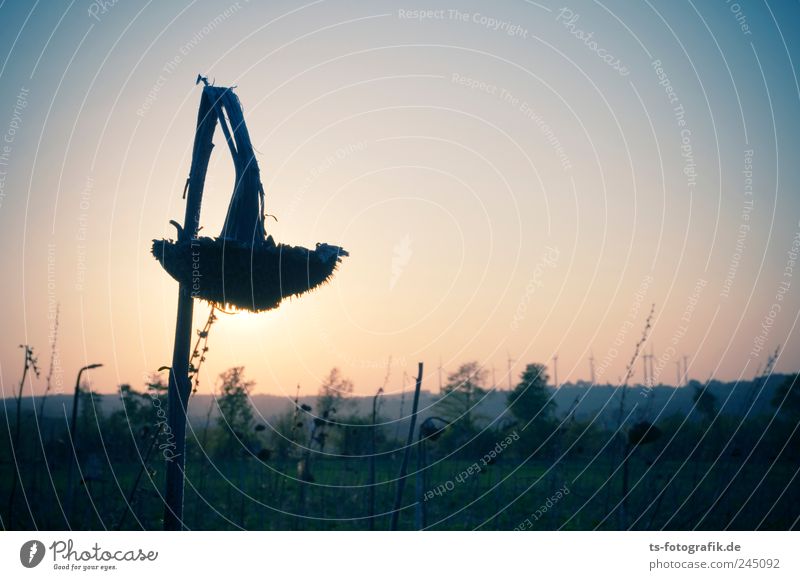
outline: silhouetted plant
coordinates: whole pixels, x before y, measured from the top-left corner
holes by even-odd
[[[206,357],[209,350],[208,342],[212,325],[217,321],[217,317],[215,313],[218,308],[212,303],[208,318],[203,328],[197,331],[197,338],[190,358],[189,367],[189,379],[191,380],[193,389],[192,392],[196,393],[199,386],[200,378],[200,371],[202,364],[206,361]]]
[[[220,394],[216,401],[221,415],[217,419],[218,424],[222,430],[228,434],[226,451],[231,451],[242,445],[246,446],[249,441],[249,434],[253,420],[253,413],[249,398],[251,390],[255,383],[244,379],[244,366],[230,368],[219,375],[220,383]]]
[[[791,422],[800,422],[800,374],[794,374],[785,378],[775,392],[771,402],[774,407],[779,410],[780,416],[787,419]]]
[[[34,353],[33,347],[26,344],[18,346],[24,350],[24,366],[21,380],[16,398],[16,409],[14,429],[11,445],[11,449],[14,466],[14,475],[12,479],[11,488],[9,495],[7,511],[9,520],[13,520],[13,510],[17,484],[21,476],[20,466],[21,458],[20,436],[21,430],[21,414],[22,396],[25,384],[29,371],[33,372],[38,379],[39,375],[38,360]]]
[[[448,421],[440,417],[432,416],[434,417],[428,417],[420,426],[420,436],[422,440],[437,441],[450,424]]]
[[[642,347],[646,342],[650,331],[652,327],[652,319],[654,315],[655,305],[653,304],[648,315],[640,338],[635,345],[633,354],[626,368],[626,373],[620,387],[621,389],[620,402],[618,414],[618,431],[622,433],[622,428],[624,421],[625,401],[628,388],[628,382],[632,376]],[[630,442],[625,442],[622,446],[622,464],[623,469],[622,480],[622,496],[619,508],[620,529],[627,529],[628,507],[630,467],[630,460],[636,446],[630,446]]]
[[[523,427],[521,431],[527,442],[526,448],[531,449],[538,448],[552,429],[552,413],[555,406],[548,391],[548,383],[549,377],[543,364],[534,363],[527,365],[520,377],[520,383],[507,395],[507,405],[510,411]]]
[[[60,305],[57,305],[50,339],[51,343],[50,359],[45,384],[45,389],[41,397],[39,412],[39,417],[44,417],[44,410],[48,395],[51,390],[53,373],[58,360],[58,350],[57,345],[59,328],[60,310]]]
[[[717,397],[709,391],[708,384],[702,385],[696,381],[692,381],[691,385],[693,389],[693,401],[699,413],[702,415],[706,422],[712,421],[717,416]]]
[[[470,436],[475,430],[475,422],[480,418],[476,413],[474,407],[486,393],[486,385],[488,373],[476,360],[462,364],[455,372],[448,375],[447,384],[442,387],[442,393],[437,405],[439,412],[463,434]]]
[[[659,439],[662,434],[660,429],[648,421],[641,421],[634,424],[628,431],[628,442],[629,450],[635,447],[652,443]]]

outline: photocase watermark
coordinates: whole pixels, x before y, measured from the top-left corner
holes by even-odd
[[[582,41],[589,50],[595,53],[603,62],[614,70],[620,75],[624,77],[629,75],[630,71],[627,66],[623,64],[619,58],[615,56],[606,49],[600,46],[597,41],[593,39],[594,32],[587,32],[577,27],[576,24],[581,16],[569,7],[562,7],[556,15],[556,22],[560,22],[573,36]]]
[[[632,303],[628,310],[626,319],[622,323],[615,336],[613,343],[607,350],[596,369],[596,381],[603,377],[610,366],[619,357],[619,349],[624,344],[627,339],[628,334],[634,327],[634,323],[638,318],[643,304],[650,287],[655,279],[650,275],[646,275],[642,280],[634,293]]]
[[[687,123],[686,119],[685,110],[659,58],[651,61],[651,65],[658,79],[658,84],[663,87],[669,102],[673,107],[673,115],[679,130],[680,140],[680,149],[683,160],[683,172],[687,179],[687,188],[693,193],[697,180],[697,171],[693,153],[692,136],[692,132]]]
[[[740,264],[745,247],[746,240],[750,231],[750,218],[754,207],[753,192],[752,167],[752,161],[754,152],[751,148],[744,151],[744,167],[743,171],[744,179],[744,200],[742,208],[735,247],[731,257],[720,295],[721,298],[728,298]]]
[[[551,127],[536,111],[528,102],[514,95],[506,89],[490,83],[454,72],[449,76],[452,83],[498,97],[502,102],[509,105],[520,112],[524,118],[534,123],[558,157],[563,169],[567,171],[572,169],[572,164],[562,144]]]
[[[152,404],[155,409],[158,420],[155,425],[158,429],[156,431],[164,436],[164,442],[159,443],[158,447],[161,451],[164,458],[167,462],[171,462],[178,456],[174,452],[176,446],[174,433],[168,423],[167,414],[163,406],[162,399],[155,390],[148,389],[148,395],[150,396]]]
[[[200,269],[200,257],[199,244],[196,239],[193,239],[191,243],[192,257],[192,282],[191,297],[199,297],[199,293],[201,289],[201,284],[200,280],[202,276]]]
[[[112,8],[119,3],[120,0],[94,0],[89,6],[87,10],[89,16],[99,22],[101,21],[102,17],[109,13]]]
[[[445,14],[448,10],[444,9],[404,9],[400,8],[397,12],[398,19],[405,20],[415,20],[419,21],[430,20],[442,20],[446,18]]]
[[[366,359],[356,358],[344,352],[337,346],[339,343],[333,339],[326,330],[321,330],[319,335],[327,351],[338,361],[342,361],[341,366],[345,368],[370,369],[385,369],[387,364],[385,359]],[[392,357],[390,364],[390,368],[404,368],[408,365],[406,356],[396,357]]]
[[[658,358],[653,370],[650,379],[650,384],[640,391],[641,396],[648,396],[657,382],[667,364],[677,356],[677,348],[680,343],[687,333],[701,296],[708,283],[705,279],[699,278],[695,283],[691,293],[688,298],[678,325],[672,335],[668,346]]]
[[[18,132],[22,124],[24,110],[28,107],[29,88],[21,87],[17,95],[15,104],[12,111],[12,115],[5,133],[0,144],[0,209],[6,196],[6,187],[7,169],[11,160],[14,142]]]
[[[47,309],[48,331],[48,342],[50,346],[52,354],[52,383],[54,387],[54,393],[59,394],[63,393],[63,379],[64,371],[61,363],[60,350],[57,346],[57,337],[58,315],[59,308],[56,296],[56,245],[50,242],[47,247]]]
[[[724,0],[729,7],[730,12],[733,14],[740,29],[743,35],[747,36],[751,36],[752,32],[747,21],[747,17],[740,4],[731,0]]]
[[[750,356],[754,358],[758,357],[766,345],[767,340],[777,318],[783,307],[783,302],[790,289],[794,270],[797,264],[798,256],[800,253],[800,229],[795,232],[789,247],[786,252],[787,257],[782,274],[781,278],[775,290],[773,297],[773,302],[770,306],[767,313],[762,320],[759,332],[753,339],[753,346],[750,352]]]
[[[493,448],[478,460],[460,472],[455,478],[449,480],[424,493],[423,501],[428,501],[436,497],[440,497],[455,489],[456,484],[462,484],[475,475],[480,473],[490,465],[494,463],[499,456],[513,443],[519,440],[520,436],[515,429],[512,433],[505,438],[497,442]]]
[[[37,540],[31,540],[24,543],[20,549],[20,563],[26,568],[33,568],[40,564],[44,557],[46,552],[44,544]]]
[[[394,244],[391,265],[391,270],[389,282],[389,289],[393,290],[399,279],[410,261],[413,252],[411,246],[411,239],[409,234],[405,234],[398,242]]]
[[[501,96],[504,90],[495,85],[482,80],[466,76],[457,72],[451,74],[450,79],[452,83],[474,90],[495,96]]]
[[[559,489],[542,504],[527,518],[516,527],[515,527],[513,531],[524,531],[533,527],[533,522],[538,521],[564,497],[570,493],[567,483],[563,487]]]
[[[150,562],[157,560],[160,552],[153,550],[145,550],[141,548],[129,549],[107,549],[101,546],[96,542],[88,548],[76,547],[72,539],[54,541],[49,547],[53,562],[52,566],[54,570],[73,571],[111,571],[117,569],[117,563]],[[34,568],[43,562],[48,550],[43,542],[36,540],[28,540],[21,546],[19,555],[21,564],[26,568]]]
[[[75,289],[80,292],[84,290],[87,268],[87,247],[89,224],[89,212],[91,205],[91,199],[94,186],[94,179],[90,176],[88,176],[84,187],[79,196],[79,203],[78,226],[76,237],[76,251],[77,255],[76,260],[76,274]]]
[[[477,24],[489,30],[501,32],[508,36],[526,39],[530,37],[529,31],[520,25],[511,22],[485,15],[479,12],[472,13],[464,12],[454,9],[449,9],[451,19]]]
[[[196,236],[192,236],[190,244],[192,264],[192,278],[191,295],[194,299],[198,297],[202,287],[201,282],[202,277],[200,259],[200,243]],[[193,231],[198,231],[200,216],[198,211],[194,219]]]
[[[310,169],[306,177],[295,195],[290,201],[282,217],[289,217],[297,210],[312,185],[324,174],[329,171],[337,164],[351,156],[364,151],[368,145],[368,141],[361,141],[350,143],[337,148],[333,153],[326,155],[324,159],[315,166]]]
[[[65,540],[56,540],[49,546],[53,559],[53,570],[86,571],[109,571],[118,569],[116,563],[125,562],[153,562],[158,558],[159,552],[154,550],[145,550],[141,548],[131,549],[105,549],[96,542],[88,548],[76,548],[72,539]]]
[[[542,278],[546,268],[555,268],[559,259],[560,252],[558,248],[547,246],[544,252],[534,266],[532,274],[526,285],[524,294],[516,308],[511,325],[511,329],[515,330],[519,327],[519,323],[523,320],[527,314],[528,306],[530,302],[539,288],[543,287],[543,283]]]
[[[241,0],[233,3],[194,33],[191,39],[180,46],[177,53],[163,65],[157,78],[147,93],[144,100],[135,113],[142,119],[157,100],[161,90],[183,61],[201,42],[222,24],[242,9],[242,3],[246,4],[250,0]]]
[[[678,330],[683,334],[680,334],[680,339],[684,336],[692,319],[701,295],[708,283],[704,278],[698,278],[688,299],[680,320],[683,324],[678,327]]]
[[[445,9],[401,9],[397,10],[397,18],[401,20],[413,20],[421,22],[428,20],[448,20],[476,24],[493,32],[501,32],[507,36],[527,39],[531,36],[528,30],[520,25],[484,14],[480,12],[468,12],[453,8]]]

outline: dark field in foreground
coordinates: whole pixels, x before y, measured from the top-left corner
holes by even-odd
[[[623,507],[623,465],[607,453],[567,457],[556,463],[553,458],[522,459],[511,453],[485,465],[479,460],[428,457],[430,463],[420,479],[412,460],[402,503],[399,529],[469,530],[556,529],[578,530],[605,529],[774,529],[795,529],[800,508],[800,487],[797,464],[779,459],[772,463],[723,454],[721,459],[659,459],[656,449],[634,453],[629,462],[628,500]],[[184,524],[191,529],[354,530],[369,529],[369,458],[315,458],[312,483],[299,480],[297,459],[262,459],[245,453],[227,457],[207,457],[194,447],[188,459]],[[82,463],[85,482],[77,484],[71,508],[64,500],[67,490],[65,461],[25,461],[22,465],[23,485],[18,489],[13,519],[4,511],[3,524],[6,529],[67,529],[66,511],[71,512],[70,523],[73,529],[161,529],[163,514],[163,461],[152,460],[145,472],[133,461],[105,461],[102,449]],[[376,461],[375,511],[374,530],[388,529],[400,462],[400,452],[380,456]],[[3,476],[0,497],[9,497],[10,478]],[[4,474],[14,469],[5,456]]]
[[[529,364],[516,389],[500,393],[482,388],[484,380],[477,363],[467,363],[419,416],[411,440],[409,407],[396,415],[407,421],[386,419],[377,394],[370,409],[347,395],[353,386],[334,369],[314,400],[289,402],[283,413],[267,419],[254,409],[242,366],[220,375],[220,389],[188,432],[183,524],[190,529],[342,530],[391,529],[392,514],[398,513],[395,529],[483,530],[621,529],[796,530],[800,519],[800,382],[797,375],[756,379],[727,389],[692,382],[672,392],[691,402],[668,412],[668,405],[653,406],[653,390],[604,387],[610,396],[592,412],[579,416],[575,411],[594,388],[579,389],[571,407],[562,411],[552,400],[565,392],[548,388],[543,365]],[[166,388],[156,375],[142,392],[122,384],[116,406],[104,411],[103,397],[81,389],[71,429],[67,404],[51,405],[51,415],[44,413],[44,400],[25,413],[21,399],[3,401],[9,428],[0,434],[2,525],[4,529],[161,529],[164,524],[164,473],[175,452],[174,438],[165,424]],[[500,403],[493,415],[474,404],[491,394]]]

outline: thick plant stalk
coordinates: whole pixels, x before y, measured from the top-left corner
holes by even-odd
[[[417,465],[415,497],[416,497],[415,518],[415,526],[417,530],[423,530],[427,525],[427,521],[425,505],[423,496],[425,483],[426,455],[426,444],[421,433],[418,436]]]
[[[17,454],[20,450],[19,445],[21,418],[21,410],[22,396],[26,379],[30,366],[30,362],[32,354],[32,349],[26,345],[21,345],[25,350],[25,361],[23,373],[19,388],[19,392],[16,398],[16,419],[11,448],[15,464],[15,471],[12,483],[11,490],[9,494],[7,511],[8,515],[9,523],[12,523],[13,517],[13,509],[17,485],[17,479],[22,477],[18,465],[20,460]]]
[[[142,476],[146,470],[150,460],[153,451],[158,441],[158,439],[163,429],[163,422],[153,436],[142,462],[141,466],[138,472],[131,489],[126,498],[126,503],[122,513],[115,526],[116,531],[121,530],[123,524],[129,512],[133,513],[133,504],[135,500],[135,496],[139,486]]]
[[[200,298],[213,303],[228,304],[255,312],[276,308],[283,298],[304,293],[327,281],[346,252],[341,247],[319,243],[314,250],[275,243],[271,237],[266,237],[264,225],[264,193],[254,152],[238,99],[230,88],[209,86],[205,78],[198,76],[197,82],[204,81],[192,158],[192,165],[185,189],[187,200],[183,226],[173,221],[178,231],[177,241],[154,239],[151,252],[168,273],[179,282],[176,328],[168,393],[167,437],[173,441],[167,461],[164,530],[183,530],[186,417],[191,385],[190,373],[196,372],[190,360],[192,330],[193,298]],[[213,146],[212,139],[218,120],[232,156],[236,172],[236,183],[222,233],[218,238],[198,237],[204,183]]]
[[[376,436],[377,404],[378,398],[383,391],[382,387],[376,394],[373,399],[372,410],[372,420],[370,432],[371,438],[369,465],[369,531],[374,530],[375,524],[375,501],[376,469]]]
[[[189,362],[192,332],[193,302],[191,285],[181,283],[179,289],[175,338],[168,390],[168,406],[167,435],[173,438],[175,449],[167,461],[164,524],[164,530],[183,530],[183,515],[186,419],[188,399],[191,391],[191,383],[189,375]],[[179,228],[178,241],[190,241],[197,238],[205,178],[213,146],[212,140],[217,121],[211,90],[204,89],[199,110],[192,162],[187,188],[187,200],[183,229]]]
[[[619,406],[617,431],[622,433],[622,428],[624,421],[625,400],[628,387],[628,382],[633,374],[634,366],[639,356],[640,350],[647,340],[648,334],[651,328],[651,324],[654,313],[655,304],[653,304],[646,320],[642,335],[638,342],[635,345],[633,355],[626,369],[626,373],[621,388],[620,406]],[[626,443],[621,443],[623,468],[622,495],[618,510],[619,530],[626,530],[628,521],[629,471],[629,462],[634,449]]]
[[[69,432],[69,436],[72,454],[68,458],[67,483],[67,494],[65,502],[66,507],[65,512],[69,525],[71,525],[74,503],[74,491],[73,468],[78,464],[78,449],[77,422],[81,377],[85,371],[94,369],[103,366],[99,362],[82,367],[79,371],[77,375],[75,386]]]
[[[44,417],[45,404],[49,393],[51,389],[51,384],[54,368],[54,364],[57,354],[57,344],[59,323],[60,305],[57,304],[54,325],[51,332],[51,345],[50,360],[48,372],[46,379],[46,387],[41,399],[38,416],[40,417]]]
[[[403,492],[404,490],[411,447],[413,443],[413,437],[416,423],[423,372],[423,363],[419,361],[413,402],[411,420],[408,435],[401,466],[396,493],[394,508],[391,517],[391,524],[390,528],[392,531],[396,530],[399,522],[399,512],[401,508]]]
[[[68,459],[67,482],[66,511],[68,522],[68,526],[71,526],[73,514],[72,512],[74,500],[74,489],[73,470],[75,465],[78,461],[77,444],[77,419],[80,391],[80,382],[81,376],[85,369],[81,368],[78,373],[74,391],[69,432],[70,445],[73,450]]]

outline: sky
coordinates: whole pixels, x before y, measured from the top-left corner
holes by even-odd
[[[312,247],[319,241],[339,245],[350,251],[331,283],[266,313],[222,314],[212,329],[199,390],[210,393],[220,371],[242,365],[260,393],[313,394],[334,365],[355,383],[355,394],[371,394],[388,379],[388,393],[410,388],[418,360],[425,363],[424,389],[432,390],[463,362],[477,359],[500,389],[516,383],[526,363],[557,364],[559,383],[589,379],[592,356],[596,381],[615,383],[623,376],[654,304],[646,351],[653,353],[656,381],[751,378],[779,346],[778,373],[800,368],[800,266],[795,262],[800,245],[800,114],[798,2],[706,1],[502,2],[208,2],[75,1],[53,2],[0,2],[0,266],[3,277],[0,376],[3,397],[17,391],[24,361],[20,343],[34,346],[42,373],[24,388],[41,394],[52,356],[56,307],[59,313],[52,383],[54,392],[69,392],[81,365],[103,363],[89,378],[93,389],[110,393],[122,382],[141,388],[148,373],[170,363],[178,286],[150,255],[151,240],[175,235],[169,219],[181,220],[199,97],[198,72],[219,86],[236,86],[255,147],[267,197],[268,231],[279,242]],[[200,217],[204,235],[218,235],[232,191],[234,167],[218,132]],[[202,328],[210,306],[197,302],[194,325]],[[643,380],[637,361],[633,382]]]

